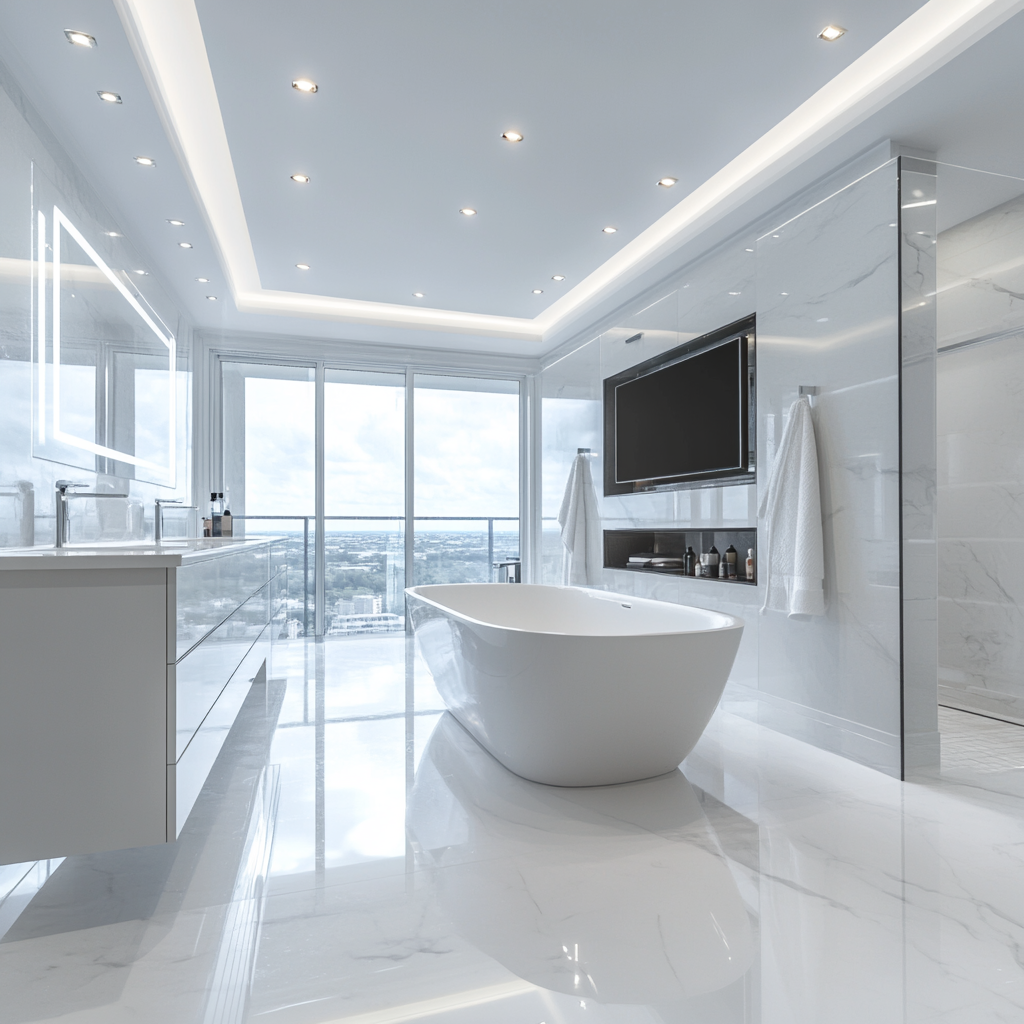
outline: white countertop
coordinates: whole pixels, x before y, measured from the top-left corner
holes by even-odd
[[[260,537],[243,539],[204,538],[187,540],[167,540],[158,545],[153,543],[117,543],[69,546],[60,550],[50,546],[0,549],[0,570],[53,569],[165,568],[181,566],[264,546],[282,539],[277,537]]]

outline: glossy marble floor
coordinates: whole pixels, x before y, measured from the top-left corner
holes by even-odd
[[[0,1024],[58,1020],[65,1024],[312,1024],[323,1021],[350,1024],[841,1024],[1024,1021],[1024,795],[1014,764],[966,763],[978,723],[943,718],[960,759],[931,781],[906,785],[721,711],[679,774],[603,790],[558,790],[524,782],[499,767],[445,714],[427,674],[402,637],[278,645],[266,688],[254,689],[180,841],[174,845],[0,869]]]

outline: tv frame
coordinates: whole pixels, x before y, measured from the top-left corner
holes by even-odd
[[[753,314],[635,365],[603,380],[604,459],[604,496],[747,484],[756,482],[756,316]],[[731,468],[648,481],[618,483],[615,478],[615,389],[619,385],[675,364],[737,338],[746,338],[746,387],[744,392],[745,412],[743,419],[743,446],[746,453],[745,466],[738,471]]]

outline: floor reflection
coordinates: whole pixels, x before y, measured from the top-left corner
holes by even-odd
[[[520,977],[538,986],[596,1004],[657,1004],[663,1021],[744,1022],[745,980],[756,959],[754,929],[722,849],[693,789],[680,771],[642,782],[594,789],[556,789],[519,779],[486,753],[450,715],[444,715],[434,732],[418,769],[409,810],[409,829],[421,859],[432,867],[438,900],[459,934]]]

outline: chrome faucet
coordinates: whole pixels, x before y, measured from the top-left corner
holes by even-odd
[[[68,494],[69,489],[87,486],[88,484],[71,482],[66,480],[57,480],[55,486],[56,510],[55,543],[55,548],[60,549],[65,547],[68,541],[69,525],[69,513],[68,502],[70,498],[128,498],[127,494],[103,492],[83,492]]]
[[[182,510],[196,510],[199,508],[195,505],[187,506],[182,505],[182,499],[171,499],[157,498],[154,502],[154,542],[158,544],[162,542],[163,524],[163,506],[169,504],[181,506]]]

